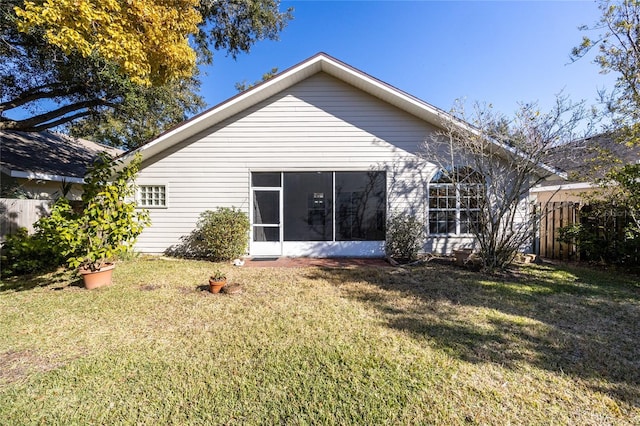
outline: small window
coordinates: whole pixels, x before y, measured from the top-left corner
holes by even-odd
[[[142,207],[166,207],[166,187],[163,185],[139,185],[139,194],[138,205]]]

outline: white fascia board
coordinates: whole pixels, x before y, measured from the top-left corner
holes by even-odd
[[[530,192],[535,193],[555,191],[564,190],[578,190],[591,189],[599,186],[590,182],[581,182],[577,183],[564,184],[548,186],[537,186],[531,189]]]
[[[84,178],[80,178],[67,176],[51,174],[37,172],[11,171],[9,176],[16,178],[23,178],[33,180],[41,180],[62,182],[63,181],[71,183],[85,184]]]

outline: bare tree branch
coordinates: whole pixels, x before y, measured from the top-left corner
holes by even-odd
[[[38,131],[50,128],[70,121],[79,117],[76,115],[66,115],[73,112],[90,108],[101,106],[114,107],[112,103],[102,99],[93,99],[95,100],[84,101],[66,105],[55,110],[22,120],[12,120],[0,117],[0,130],[29,131]],[[81,113],[80,117],[88,114]]]

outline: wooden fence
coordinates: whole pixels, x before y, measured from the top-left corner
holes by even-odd
[[[25,227],[31,234],[33,231],[33,224],[42,216],[49,214],[52,201],[48,200],[15,199],[0,198],[0,238],[4,238],[6,234],[13,234],[21,227]]]
[[[579,204],[572,202],[553,202],[544,204],[538,206],[538,212],[541,218],[538,231],[538,235],[537,254],[541,257],[549,259],[566,260],[574,260],[577,256],[577,250],[574,244],[563,243],[558,241],[559,229],[566,226],[571,225],[580,221],[579,214]]]
[[[607,262],[637,264],[640,259],[640,250],[625,242],[625,228],[633,221],[628,211],[614,207],[604,209],[572,202],[556,202],[537,206],[537,212],[541,218],[537,235],[537,241],[536,254],[543,258],[560,260],[603,261]],[[582,229],[591,237],[583,242],[583,247],[578,247],[572,243],[566,243],[558,241],[560,234],[559,229],[573,224],[580,224]]]

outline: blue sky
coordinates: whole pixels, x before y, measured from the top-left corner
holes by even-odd
[[[601,13],[593,1],[495,1],[442,2],[428,1],[282,1],[282,7],[295,7],[294,17],[277,42],[267,41],[256,44],[249,54],[243,54],[235,60],[222,54],[215,56],[213,66],[206,68],[201,93],[210,107],[236,94],[234,83],[243,81],[254,82],[274,67],[284,70],[321,51],[444,110],[450,110],[456,98],[491,103],[499,112],[511,114],[521,102],[538,102],[543,111],[549,109],[560,90],[574,100],[586,99],[590,105],[596,103],[598,89],[611,88],[615,75],[601,75],[597,65],[592,63],[593,55],[571,64],[569,53],[579,43],[585,33],[577,27],[595,23]]]

